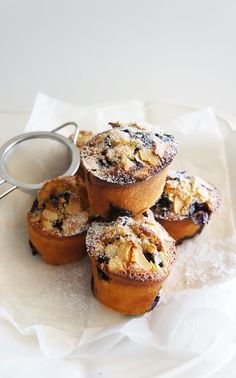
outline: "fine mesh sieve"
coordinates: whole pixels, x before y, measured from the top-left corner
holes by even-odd
[[[45,180],[60,176],[71,176],[77,171],[80,163],[80,155],[76,143],[79,132],[78,125],[74,122],[68,122],[49,132],[34,132],[24,133],[12,138],[1,147],[0,152],[0,185],[8,183],[11,187],[0,195],[0,200],[8,194],[17,189],[29,193],[39,190],[42,186]],[[56,132],[68,126],[73,126],[75,129],[73,141],[70,139]]]

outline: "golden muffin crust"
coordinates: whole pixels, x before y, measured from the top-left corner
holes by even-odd
[[[168,274],[171,266],[175,259],[175,252],[174,241],[160,224],[153,220],[143,216],[138,216],[134,218],[123,216],[112,222],[93,222],[88,230],[86,240],[87,251],[89,255],[95,257],[99,273],[103,279],[110,274],[116,275],[140,281],[152,280],[157,281],[164,279]]]
[[[57,238],[76,235],[84,232],[88,229],[89,223],[89,208],[87,200],[86,192],[81,179],[78,177],[58,177],[58,178],[46,181],[39,193],[38,197],[34,202],[32,207],[28,215],[28,219],[38,230],[42,230],[46,234],[50,235]]]
[[[122,124],[118,123],[109,123],[113,128],[96,135],[82,148],[81,155],[83,165],[88,172],[90,172],[99,179],[112,183],[121,184],[128,184],[145,180],[162,170],[170,164],[178,150],[178,146],[173,136],[165,133],[156,128],[150,126],[133,123]]]
[[[161,197],[152,209],[155,215],[156,219],[161,219],[171,221],[179,221],[187,218],[191,218],[194,224],[205,225],[208,221],[211,213],[217,210],[220,204],[220,197],[216,188],[200,177],[188,175],[185,171],[170,171],[167,177],[163,193]]]

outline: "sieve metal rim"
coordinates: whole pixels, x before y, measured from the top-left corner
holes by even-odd
[[[76,137],[73,141],[60,134],[54,132],[66,126],[71,124],[75,126],[77,130],[76,134],[78,135],[78,127],[75,123],[71,122],[57,128],[57,129],[50,131],[35,131],[21,134],[14,137],[7,141],[0,149],[0,175],[2,179],[0,183],[1,185],[5,182],[11,185],[13,187],[3,194],[7,194],[14,190],[18,188],[22,191],[30,193],[31,192],[38,190],[43,186],[43,182],[38,183],[34,184],[27,183],[16,180],[10,175],[6,167],[4,160],[9,151],[13,149],[16,145],[28,140],[35,139],[48,139],[55,140],[66,146],[71,154],[71,163],[69,167],[61,176],[70,176],[74,174],[77,170],[80,164],[80,156],[79,151],[75,144],[76,140]]]

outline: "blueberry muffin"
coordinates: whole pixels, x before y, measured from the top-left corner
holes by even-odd
[[[175,258],[175,243],[162,226],[152,219],[139,215],[133,218],[125,216],[118,217],[116,221],[108,222],[93,222],[88,231],[86,239],[87,251],[91,260],[92,274],[92,285],[93,293],[100,302],[113,310],[124,314],[135,315],[142,314],[154,308],[159,298],[159,292],[162,286],[163,282],[167,277]]]
[[[184,171],[171,171],[167,177],[163,193],[161,197],[152,208],[155,218],[168,232],[176,241],[176,243],[180,243],[184,240],[192,237],[201,232],[204,226],[208,223],[212,213],[218,209],[220,204],[220,197],[216,188],[204,180],[198,177],[189,175]]]
[[[47,181],[43,186],[39,193],[37,198],[34,202],[32,207],[27,216],[29,239],[31,248],[33,253],[39,253],[45,262],[50,264],[57,265],[73,262],[81,258],[86,252],[85,240],[86,234],[89,224],[89,207],[85,188],[82,185],[79,177],[58,177],[58,178]]]
[[[153,206],[162,193],[167,173],[167,167],[172,161],[178,149],[174,137],[148,125],[139,125],[135,123],[122,124],[118,123],[110,123],[112,129],[96,135],[86,143],[81,152],[82,164],[86,174],[87,186],[89,200],[93,213],[108,219],[112,216],[119,214],[138,214]]]

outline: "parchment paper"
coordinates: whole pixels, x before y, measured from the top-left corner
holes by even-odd
[[[100,304],[93,296],[90,289],[90,271],[87,257],[81,262],[57,267],[46,265],[39,256],[32,256],[28,243],[26,228],[26,214],[34,197],[17,191],[1,201],[0,234],[0,315],[10,321],[23,334],[36,334],[42,353],[48,357],[65,357],[72,355],[88,358],[104,354],[125,337],[146,347],[155,348],[158,363],[156,372],[161,373],[169,363],[176,376],[183,377],[184,371],[195,377],[215,370],[226,362],[235,351],[236,331],[235,327],[236,303],[234,292],[236,285],[236,239],[233,221],[223,138],[212,109],[206,108],[167,122],[164,127],[176,136],[180,143],[180,151],[177,156],[175,166],[201,176],[213,183],[220,191],[223,201],[219,214],[214,215],[202,234],[178,247],[176,263],[161,292],[161,303],[150,313],[140,317],[129,317],[117,314]],[[60,102],[45,95],[39,93],[25,131],[36,130],[50,130],[66,121],[77,121],[81,129],[89,129],[95,132],[106,129],[109,121],[145,120],[156,123],[156,117],[144,104],[136,101],[117,104],[107,104],[103,106],[78,107]]]

